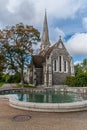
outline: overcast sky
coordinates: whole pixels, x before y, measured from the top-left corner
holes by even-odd
[[[53,43],[57,42],[59,37],[59,35],[61,35],[64,43],[69,52],[73,57],[75,62],[80,62],[82,59],[87,58],[87,0],[0,0],[0,27],[1,29],[9,25],[17,24],[18,23],[22,22],[25,24],[33,25],[35,27],[42,33],[43,20],[45,11],[45,9],[47,10],[47,14],[49,30],[50,40]]]

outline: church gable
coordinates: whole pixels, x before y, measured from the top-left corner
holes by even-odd
[[[70,56],[62,41],[61,39],[61,37],[57,43],[56,43],[52,53],[54,54],[52,55],[65,55],[70,57]]]
[[[63,48],[62,44],[60,42],[58,48]]]

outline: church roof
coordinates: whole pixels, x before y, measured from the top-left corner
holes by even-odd
[[[37,55],[41,56],[45,56],[43,57],[49,56],[53,49],[55,45],[54,45],[50,47],[46,50],[43,50]]]
[[[49,56],[53,49],[54,49],[55,45],[54,45],[50,47],[49,47],[45,54],[45,56]]]
[[[47,50],[43,49],[44,50],[40,51],[38,55],[34,55],[32,56],[32,60],[30,65],[32,66],[32,64],[34,64],[36,68],[42,68],[43,67],[43,63],[46,61],[46,57],[49,57],[54,48],[60,45],[60,42],[64,49],[65,48],[66,49],[61,39],[62,38],[60,38],[57,43],[56,43],[48,48]],[[65,51],[69,54],[67,51],[67,50]]]
[[[54,45],[50,47],[49,47],[47,51],[43,52],[45,51],[43,50],[37,55],[33,55],[32,58],[31,64],[28,66],[31,67],[32,65],[32,63],[36,66],[34,67],[41,68],[43,63],[45,62],[46,56],[49,56],[53,49],[55,45]]]
[[[36,65],[34,66],[38,68],[42,67],[43,62],[44,64],[45,58],[43,56],[35,55],[33,57],[32,55],[32,60],[34,65]]]

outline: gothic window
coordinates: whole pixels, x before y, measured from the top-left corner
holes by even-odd
[[[54,71],[56,71],[56,60],[54,60]]]
[[[65,73],[67,68],[66,67],[66,61],[64,61],[64,71]]]
[[[53,60],[53,70],[54,72],[57,71],[57,60]]]
[[[61,60],[61,56],[59,56],[59,70],[61,73],[62,69]]]
[[[68,62],[66,61],[64,61],[64,72],[68,73]]]

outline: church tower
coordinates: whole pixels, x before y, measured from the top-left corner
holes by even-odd
[[[50,45],[49,36],[48,28],[47,17],[46,12],[45,10],[44,22],[43,27],[43,31],[41,39],[40,52],[43,50],[47,50],[48,49]]]

